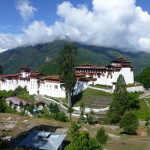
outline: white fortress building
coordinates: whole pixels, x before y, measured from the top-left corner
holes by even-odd
[[[81,73],[85,74],[86,77],[89,77],[96,78],[96,81],[93,82],[93,84],[97,84],[108,85],[113,86],[116,82],[120,74],[122,74],[124,77],[126,84],[132,84],[134,83],[134,79],[133,66],[130,65],[131,61],[129,61],[123,58],[124,57],[119,57],[119,58],[113,61],[111,61],[111,64],[107,66],[94,66],[87,64],[85,64],[79,67],[76,67],[76,70]]]
[[[124,76],[126,84],[130,84],[134,83],[133,66],[130,65],[131,61],[129,61],[121,57],[111,62],[111,64],[107,66],[95,66],[87,64],[85,64],[79,67],[76,67],[76,78],[77,80],[74,91],[74,94],[77,94],[81,92],[86,89],[89,85],[94,84],[109,85],[114,87],[115,84],[119,75],[121,74]],[[61,84],[63,84],[63,83],[62,79],[61,81],[58,75],[49,76],[45,76],[40,73],[31,73],[30,68],[28,67],[22,67],[21,69],[21,73],[12,74],[6,75],[1,75],[0,78],[0,90],[7,90],[5,91],[15,90],[19,85],[23,88],[27,87],[26,88],[28,92],[29,90],[29,94],[34,95],[32,94],[38,95],[36,94],[47,95],[53,97],[62,97],[62,98],[66,97],[66,93],[64,89],[61,88]]]

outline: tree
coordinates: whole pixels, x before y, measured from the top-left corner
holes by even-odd
[[[68,109],[68,113],[70,114],[70,119],[71,121],[71,116],[73,112],[72,106],[71,105]]]
[[[59,112],[60,112],[58,104],[54,103],[56,104],[50,103],[50,105],[48,106],[51,113],[55,114]]]
[[[3,73],[3,67],[4,66],[0,65],[0,75],[4,74]]]
[[[143,70],[138,77],[138,81],[143,84],[143,85],[146,89],[149,88],[150,88],[150,67],[147,67],[143,69]]]
[[[106,134],[104,129],[102,128],[100,128],[97,132],[96,137],[97,141],[101,143],[102,145],[106,144],[106,143],[108,139],[108,135]]]
[[[4,100],[0,100],[0,112],[2,112],[2,113],[6,111],[6,104]]]
[[[128,101],[126,109],[128,110],[132,110],[137,109],[140,107],[139,104],[139,94],[136,92],[129,92],[128,95]]]
[[[124,114],[120,122],[119,121],[119,126],[124,129],[124,131],[130,134],[136,133],[136,131],[138,127],[139,124],[137,116],[133,113],[131,112],[127,112],[129,113]]]
[[[118,75],[120,76],[118,77],[114,92],[113,100],[110,106],[110,108],[108,112],[108,116],[111,123],[115,123],[120,122],[118,121],[122,118],[121,117],[128,106],[128,93],[126,87],[125,81],[123,76],[122,75]]]
[[[76,62],[77,48],[73,46],[65,46],[63,50],[59,53],[58,62],[60,78],[64,81],[64,84],[62,84],[62,87],[64,87],[67,94],[68,100],[68,107],[72,106],[72,99],[71,101],[73,93],[75,84],[76,84],[75,71],[74,67],[75,67]]]
[[[83,121],[84,121],[85,117],[84,119],[84,115],[85,107],[83,101],[82,101],[80,105],[80,120]]]
[[[94,138],[90,138],[89,134],[90,133],[86,131],[80,132],[79,130],[81,126],[80,126],[77,124],[73,122],[72,125],[70,132],[70,133],[72,140],[69,145],[64,149],[67,150],[102,150],[102,147],[100,143],[98,143],[98,141]]]
[[[87,118],[87,122],[90,124],[91,124],[95,123],[93,122],[93,118],[91,114],[89,114]]]
[[[3,75],[3,67],[4,66],[0,65],[0,75]]]

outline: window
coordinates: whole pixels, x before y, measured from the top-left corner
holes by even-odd
[[[58,89],[58,85],[54,85],[54,89]]]

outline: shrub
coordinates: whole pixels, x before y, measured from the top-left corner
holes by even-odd
[[[54,119],[59,120],[57,121],[67,122],[68,120],[69,119],[65,116],[64,112],[59,112],[54,115]]]
[[[97,132],[96,137],[97,141],[101,143],[103,145],[104,143],[105,145],[108,139],[108,135],[106,134],[104,129],[102,128],[100,128]]]
[[[138,125],[139,125],[137,116],[133,113],[131,112],[127,112],[129,113],[124,114],[120,122],[119,121],[119,126],[124,129],[124,131],[130,134],[132,134],[136,133],[136,131],[138,127]]]

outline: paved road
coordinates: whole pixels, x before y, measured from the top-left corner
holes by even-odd
[[[67,110],[63,105],[58,102],[55,101],[55,100],[48,98],[45,97],[41,95],[37,95],[36,94],[35,99],[40,100],[44,102],[49,105],[50,103],[57,104],[58,104],[60,111],[64,112],[67,116],[67,113],[68,115]]]

